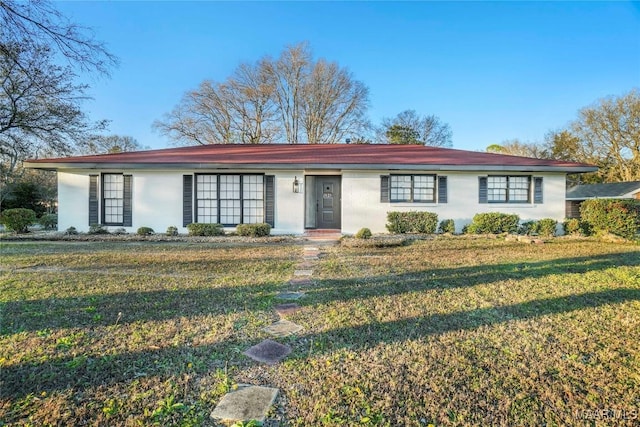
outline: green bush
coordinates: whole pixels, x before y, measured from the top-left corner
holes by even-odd
[[[104,226],[101,224],[92,224],[89,229],[88,234],[95,235],[97,235],[110,234],[109,230]]]
[[[193,223],[192,223],[187,225],[188,233],[191,236],[217,236],[224,235],[224,230],[221,224]]]
[[[254,237],[262,237],[269,236],[271,231],[271,225],[264,223],[256,223],[254,224],[239,224],[236,228],[236,232],[239,236]]]
[[[582,221],[586,222],[594,233],[609,233],[623,237],[627,239],[634,239],[640,231],[640,201],[629,199],[592,199],[583,201],[580,207],[580,212]]]
[[[530,235],[536,233],[535,228],[536,230],[536,222],[534,221],[527,221],[522,223],[521,223],[518,228],[518,234],[523,235]]]
[[[57,214],[43,214],[38,220],[38,221],[43,228],[48,229],[53,229],[57,228],[58,218]]]
[[[138,228],[136,234],[142,236],[147,236],[152,235],[154,234],[154,230],[152,228],[143,226]]]
[[[589,226],[587,223],[577,218],[572,218],[570,219],[566,219],[563,225],[565,234],[578,235],[588,236],[591,234]]]
[[[558,222],[556,220],[549,218],[545,218],[536,222],[535,231],[538,235],[543,236],[555,236]]]
[[[18,233],[28,233],[28,227],[36,222],[36,214],[33,210],[24,208],[15,208],[13,209],[7,209],[0,214],[0,222],[9,230]]]
[[[168,236],[178,236],[178,231],[177,227],[173,226],[169,226],[167,229],[165,234]]]
[[[408,212],[387,212],[387,222],[386,227],[389,232],[395,234],[414,233],[429,234],[434,233],[438,224],[437,214],[429,212],[421,212],[412,211]]]
[[[369,239],[372,237],[372,233],[370,229],[365,227],[366,228],[362,228],[355,233],[354,237],[358,239]]]
[[[441,221],[438,227],[438,232],[441,233],[455,233],[455,223],[453,219],[446,219]]]
[[[76,228],[72,226],[66,229],[64,234],[67,235],[78,235],[78,232]]]
[[[126,229],[122,227],[119,227],[112,231],[112,234],[119,235],[126,235],[127,233]]]
[[[473,234],[490,234],[513,233],[518,230],[519,218],[518,214],[491,213],[481,213],[475,215],[472,221],[467,228],[467,232]]]

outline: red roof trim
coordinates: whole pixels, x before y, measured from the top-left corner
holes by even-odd
[[[530,158],[489,153],[413,145],[341,144],[314,145],[302,144],[278,144],[238,145],[228,144],[173,148],[145,151],[48,159],[30,160],[26,162],[36,167],[40,164],[98,164],[106,166],[110,164],[139,164],[143,165],[180,164],[267,165],[291,165],[295,164],[316,165],[426,165],[477,166],[514,166],[527,167],[536,166],[564,168],[591,167],[591,165],[562,161]]]

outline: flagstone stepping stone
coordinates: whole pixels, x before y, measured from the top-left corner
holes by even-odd
[[[242,352],[247,356],[257,361],[271,365],[277,364],[282,359],[288,355],[292,351],[290,347],[268,339]]]
[[[289,315],[287,314],[292,314],[301,309],[301,307],[296,303],[283,303],[285,304],[280,304],[275,306],[274,308],[279,315],[282,316]]]
[[[302,270],[306,270],[311,269],[317,265],[315,263],[307,262],[303,262],[297,266],[297,269]]]
[[[319,248],[317,247],[305,246],[304,249],[304,251],[319,251]]]
[[[284,319],[274,323],[262,329],[266,332],[277,337],[286,337],[293,334],[299,332],[305,328],[288,320]]]
[[[225,395],[211,413],[211,418],[227,421],[238,422],[236,421],[247,422],[253,420],[263,423],[267,415],[277,396],[279,389],[275,388],[261,386],[241,385],[238,389]]]
[[[310,276],[313,274],[313,270],[295,270],[294,272],[294,276]]]
[[[316,255],[312,255],[314,256],[305,256],[302,258],[306,261],[314,261],[319,260],[319,257]]]
[[[289,284],[294,285],[302,286],[306,286],[313,285],[314,281],[310,279],[306,278],[296,278],[289,280]]]
[[[305,294],[302,292],[285,292],[276,295],[276,298],[288,300],[296,300],[302,298]]]

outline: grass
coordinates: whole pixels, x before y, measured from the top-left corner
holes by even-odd
[[[282,392],[269,418],[285,425],[421,425],[448,426],[481,425],[595,425],[594,411],[611,410],[617,425],[632,425],[640,419],[640,253],[638,245],[560,238],[539,246],[499,240],[450,237],[415,241],[406,246],[386,248],[337,246],[326,249],[314,272],[315,284],[307,288],[302,309],[287,318],[306,328],[297,336],[278,340],[291,346],[294,352],[278,366],[264,366],[251,361],[241,353],[268,336],[260,329],[276,320],[274,294],[285,289],[302,256],[302,247],[294,242],[273,244],[105,243],[0,243],[0,425],[215,425],[208,415],[223,395],[241,382],[279,387]]]

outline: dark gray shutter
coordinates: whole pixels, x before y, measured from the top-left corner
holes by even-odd
[[[275,176],[271,175],[267,175],[265,178],[265,206],[264,221],[272,227],[276,226],[275,225]]]
[[[193,222],[193,175],[183,175],[183,227],[185,227]]]
[[[380,182],[380,202],[383,203],[387,203],[390,201],[389,190],[389,181],[390,177],[388,176],[380,176],[381,181]]]
[[[123,226],[128,227],[132,226],[132,175],[124,175],[123,178],[124,187],[123,196]]]
[[[89,225],[99,224],[99,210],[98,187],[98,175],[90,175],[89,178],[89,217],[88,219]]]
[[[487,177],[479,177],[479,203],[487,203]]]
[[[535,177],[534,180],[534,203],[538,204],[542,204],[543,202],[543,190],[542,186],[543,182],[543,178],[541,177]]]
[[[447,203],[447,177],[445,176],[438,176],[438,203]]]

